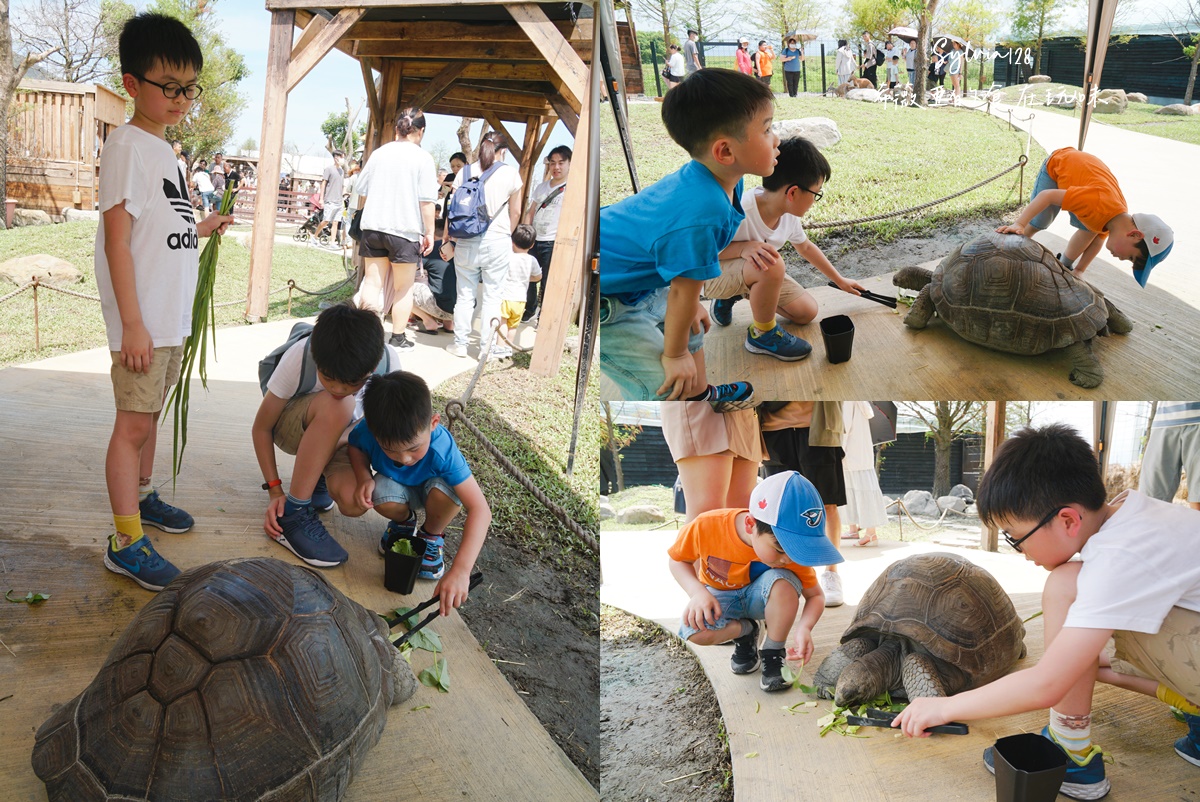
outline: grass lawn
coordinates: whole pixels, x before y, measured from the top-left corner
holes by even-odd
[[[674,531],[682,521],[684,516],[674,513],[674,497],[673,488],[659,485],[630,486],[620,493],[613,493],[608,496],[609,503],[617,513],[629,507],[643,505],[651,505],[659,508],[667,518],[667,524],[619,524],[614,517],[601,522],[601,530],[609,531],[642,530],[656,528]]]
[[[825,195],[806,219],[819,222],[851,219],[905,208],[946,196],[993,175],[1015,163],[1026,147],[1026,136],[999,119],[962,108],[909,108],[817,97],[777,98],[775,120],[826,116],[837,122],[843,141],[824,152],[832,167],[832,177],[825,187]],[[935,229],[949,221],[987,216],[998,217],[1024,203],[1045,152],[1034,141],[1025,172],[1024,193],[1019,193],[1017,171],[973,192],[909,218],[897,218],[855,226],[854,232],[882,242]],[[688,155],[667,137],[658,103],[634,103],[630,105],[631,134],[642,186],[651,184],[688,161]],[[602,114],[601,204],[610,204],[632,192],[611,113]],[[818,228],[808,233],[818,243],[829,233]],[[746,176],[746,189],[762,183],[758,176]]]
[[[42,288],[37,296],[42,350],[34,351],[34,300],[31,289],[3,304],[0,313],[0,367],[106,345],[104,323],[99,302],[69,296]],[[0,231],[0,261],[31,254],[49,254],[68,261],[81,270],[85,280],[67,289],[90,295],[98,294],[93,265],[96,223],[81,221],[47,226],[36,226]],[[275,244],[270,285],[273,290],[286,285],[289,278],[308,291],[329,290],[346,278],[340,254],[309,246]],[[222,242],[214,296],[217,303],[238,300],[243,302],[216,309],[217,326],[242,325],[249,274],[249,247],[227,236]],[[293,293],[292,315],[299,317],[316,314],[318,303],[326,298]],[[287,316],[287,291],[270,296],[269,319]],[[334,301],[349,297],[354,289],[349,284],[327,298]],[[16,288],[0,281],[0,296]]]
[[[1092,124],[1112,125],[1140,133],[1200,145],[1200,115],[1183,116],[1163,115],[1154,113],[1162,106],[1150,103],[1130,103],[1123,114],[1092,114]],[[1048,96],[1057,97],[1061,95],[1078,97],[1082,95],[1082,87],[1068,84],[1049,83],[1029,85],[1016,85],[999,90],[1004,96],[1004,102],[1011,104],[1021,104],[1078,119],[1078,109],[1066,109],[1044,106]]]

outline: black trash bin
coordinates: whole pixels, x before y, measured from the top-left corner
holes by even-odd
[[[995,771],[997,802],[1055,802],[1066,773],[1068,759],[1061,749],[1050,740],[1037,733],[1022,733],[998,739],[994,745],[993,764]]]
[[[834,315],[821,320],[820,326],[827,356],[829,362],[835,364],[846,362],[850,359],[854,334],[854,327],[853,322],[847,315]]]

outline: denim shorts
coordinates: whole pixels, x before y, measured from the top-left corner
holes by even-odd
[[[790,583],[802,598],[803,590],[800,578],[790,570],[782,569],[768,569],[750,584],[737,590],[708,589],[720,605],[721,615],[709,629],[720,629],[734,620],[740,619],[765,620],[767,602],[774,583],[781,580]],[[682,621],[677,635],[685,641],[700,630],[690,627]]]
[[[443,492],[457,505],[461,507],[461,502],[451,486],[442,477],[432,477],[420,486],[403,485],[383,474],[377,473],[374,477],[376,483],[372,497],[373,505],[392,502],[405,504],[413,510],[424,509],[426,499],[430,491],[435,488]]]
[[[1030,200],[1032,201],[1041,191],[1058,189],[1057,183],[1048,175],[1047,166],[1049,156],[1043,163],[1035,181]],[[1030,221],[1029,225],[1045,231],[1061,211],[1061,206],[1050,206],[1041,212]],[[1068,212],[1071,224],[1074,228],[1085,231],[1090,231],[1072,212]]]
[[[600,316],[600,360],[602,372],[620,388],[622,400],[660,400],[666,396],[656,395],[665,378],[661,360],[664,350],[664,337],[663,332],[669,287],[662,287],[629,306],[614,296],[602,296]],[[694,353],[703,348],[703,333],[690,333],[688,343],[689,352]]]

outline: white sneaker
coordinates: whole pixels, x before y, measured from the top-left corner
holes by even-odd
[[[513,357],[513,349],[507,346],[501,345],[491,347],[489,354],[489,360],[497,360],[509,358]]]
[[[821,574],[819,582],[825,595],[825,607],[832,607],[840,606],[844,604],[844,597],[841,580],[839,574],[830,570],[826,570]]]
[[[457,357],[468,357],[468,349],[466,345],[455,342],[446,347],[446,351],[450,354]]]

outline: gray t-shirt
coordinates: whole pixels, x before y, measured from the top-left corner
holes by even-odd
[[[342,170],[335,165],[329,165],[323,172],[322,178],[326,185],[323,201],[327,203],[334,202],[341,202],[343,193],[343,186],[344,176]]]
[[[683,45],[683,52],[686,70],[686,74],[690,75],[698,70],[697,64],[698,50],[697,44],[688,38]]]

